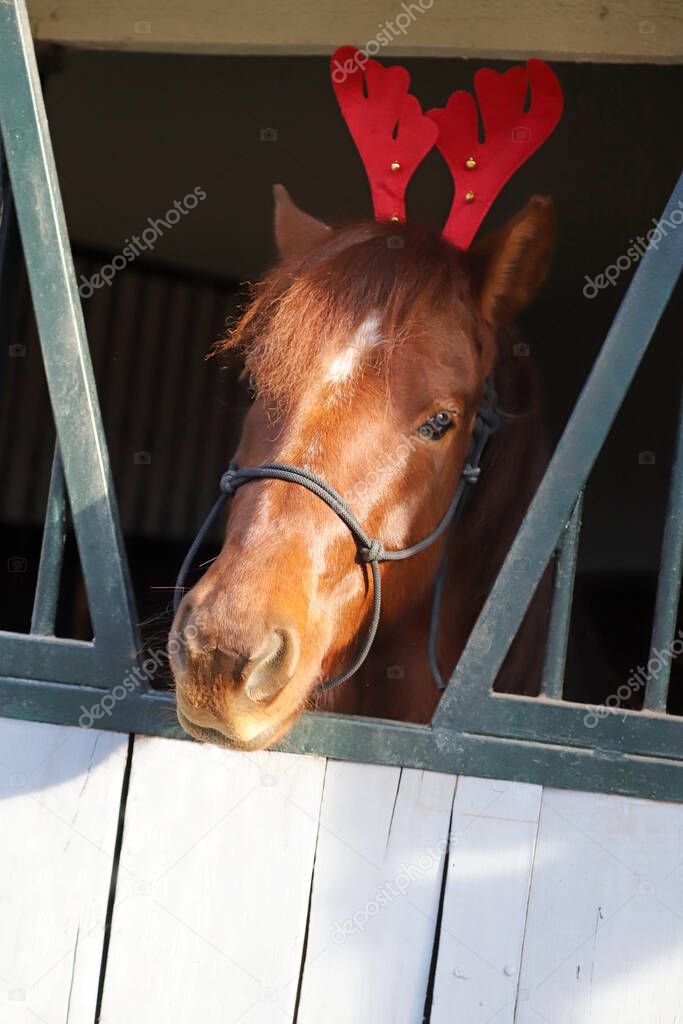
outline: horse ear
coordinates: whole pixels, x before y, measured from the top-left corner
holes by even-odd
[[[524,208],[501,228],[486,237],[471,248],[475,284],[482,313],[486,321],[495,327],[514,319],[531,301],[547,276],[555,243],[555,218],[552,199],[535,195]]]
[[[311,248],[329,235],[331,228],[298,208],[283,185],[277,184],[272,187],[275,202],[274,227],[276,242],[281,258],[286,259]]]

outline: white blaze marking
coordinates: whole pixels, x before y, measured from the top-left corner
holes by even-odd
[[[347,347],[334,357],[328,368],[325,380],[330,383],[340,383],[351,378],[365,353],[380,341],[379,320],[377,314],[372,314],[360,325]]]

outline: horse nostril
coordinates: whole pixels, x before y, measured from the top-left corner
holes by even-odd
[[[188,667],[188,639],[186,633],[186,628],[192,616],[193,608],[189,600],[185,600],[180,607],[170,631],[169,640],[169,652],[174,671],[185,672]]]
[[[293,675],[298,659],[298,643],[292,631],[279,629],[273,631],[257,654],[244,666],[243,675],[245,682],[245,693],[252,701],[263,701],[272,697],[283,688]]]
[[[245,655],[239,654],[233,651],[226,651],[217,646],[213,653],[213,666],[218,673],[228,678],[237,683],[242,681],[245,668],[249,663],[249,658]]]
[[[254,702],[267,701],[286,685],[292,677],[299,657],[299,643],[295,632],[285,629],[276,629],[266,633],[262,643],[251,646],[245,636],[233,646],[221,647],[221,640],[208,630],[200,615],[187,604],[180,608],[171,632],[173,647],[171,652],[172,666],[175,673],[182,675],[192,672],[200,679],[222,679],[224,683],[242,688],[247,697]]]

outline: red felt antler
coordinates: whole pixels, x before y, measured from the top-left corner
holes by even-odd
[[[439,127],[437,146],[448,164],[454,180],[455,196],[443,234],[448,241],[462,248],[468,247],[494,199],[512,175],[549,136],[559,121],[563,106],[562,90],[554,73],[545,62],[531,59],[526,66],[515,67],[502,74],[483,68],[475,74],[475,90],[485,131],[485,141],[480,144],[477,108],[472,94],[463,91],[453,92],[445,109],[430,110],[427,114]],[[524,107],[529,84],[531,88],[531,104],[526,113]]]
[[[370,58],[359,63],[357,59],[358,50],[350,46],[338,48],[332,57],[331,74],[335,94],[368,175],[376,220],[405,221],[405,190],[416,168],[436,141],[438,129],[435,121],[425,116],[417,99],[408,93],[410,78],[406,69],[401,67],[386,68]]]

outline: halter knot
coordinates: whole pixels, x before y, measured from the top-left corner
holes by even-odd
[[[465,481],[470,484],[475,484],[478,480],[481,473],[481,468],[478,466],[474,466],[468,463],[463,467],[462,476]]]
[[[385,553],[382,543],[378,540],[372,539],[368,546],[360,546],[358,550],[359,555],[362,561],[369,563],[378,561],[383,558]]]
[[[222,476],[220,482],[220,491],[227,496],[231,496],[235,493],[237,486],[234,481],[238,471],[237,466],[232,465]]]

